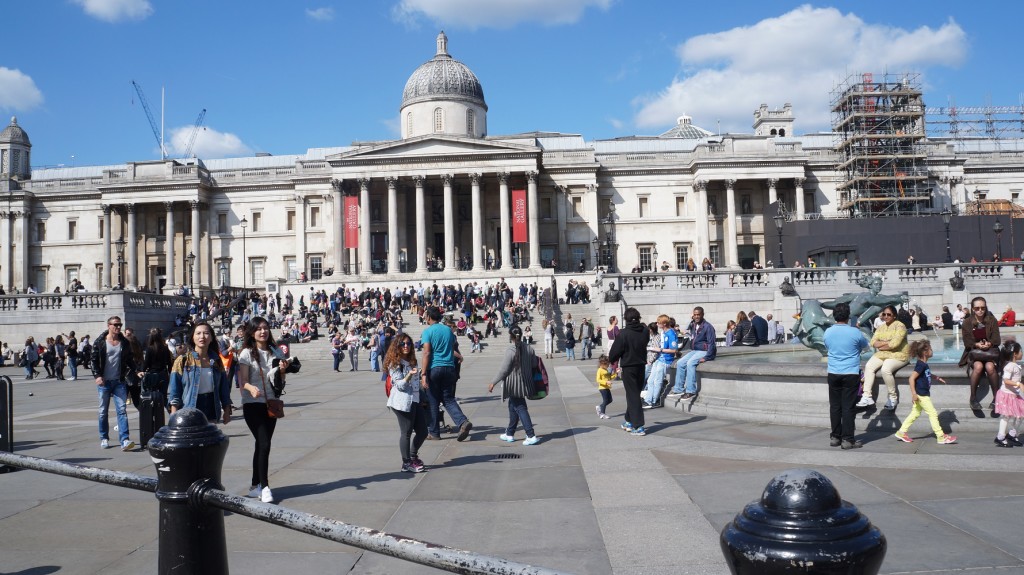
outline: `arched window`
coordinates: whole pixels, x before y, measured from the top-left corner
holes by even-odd
[[[466,124],[467,126],[467,134],[471,136],[475,133],[475,114],[474,110],[470,109],[467,112]]]
[[[407,111],[406,120],[406,135],[409,136],[413,135],[412,129],[413,125],[412,124],[412,113]]]
[[[779,131],[779,135],[783,137],[787,136],[786,135],[785,129],[780,129]]]
[[[442,108],[435,108],[434,113],[434,132],[442,132],[444,128],[444,114]]]
[[[777,135],[777,130],[773,128],[770,132],[770,135],[773,136]]]

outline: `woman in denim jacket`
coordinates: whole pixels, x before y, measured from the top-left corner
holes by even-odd
[[[227,375],[220,358],[212,327],[205,320],[201,320],[192,327],[188,337],[189,351],[176,359],[171,371],[168,394],[171,414],[184,407],[193,407],[202,411],[211,422],[222,421],[226,424],[230,421],[232,412],[231,391]]]

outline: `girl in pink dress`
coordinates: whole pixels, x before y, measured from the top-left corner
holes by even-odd
[[[1000,447],[1024,446],[1018,436],[1018,429],[1024,416],[1024,397],[1022,393],[1021,377],[1022,373],[1021,367],[1018,363],[1024,354],[1021,345],[1014,341],[1009,341],[1004,344],[1001,351],[1002,357],[1005,364],[1002,377],[1003,384],[996,393],[996,403],[995,410],[1000,416],[1000,422],[995,444]]]

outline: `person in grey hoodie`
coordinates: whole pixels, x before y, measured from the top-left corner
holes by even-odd
[[[644,371],[650,334],[647,326],[642,323],[640,313],[636,308],[629,307],[622,316],[626,324],[620,331],[613,344],[609,353],[609,360],[612,365],[618,362],[626,398],[626,413],[625,420],[621,425],[622,429],[635,435],[646,435],[645,424],[640,395],[644,385]]]
[[[534,393],[533,369],[537,362],[537,358],[531,346],[522,340],[522,329],[514,325],[509,329],[510,343],[505,352],[504,359],[487,391],[492,392],[497,384],[502,384],[502,399],[508,401],[509,423],[500,439],[510,443],[515,441],[514,434],[521,421],[527,438],[522,443],[527,446],[539,443],[539,438],[535,435],[532,422],[525,399]]]

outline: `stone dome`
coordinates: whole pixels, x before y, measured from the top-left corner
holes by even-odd
[[[16,117],[12,117],[10,123],[0,134],[0,144],[16,144],[31,147],[31,143],[27,134],[17,123]]]
[[[481,84],[473,72],[465,65],[449,55],[447,49],[447,37],[442,31],[437,38],[437,51],[434,57],[417,68],[406,83],[403,93],[402,108],[414,103],[434,100],[461,101],[472,103],[487,109]]]

